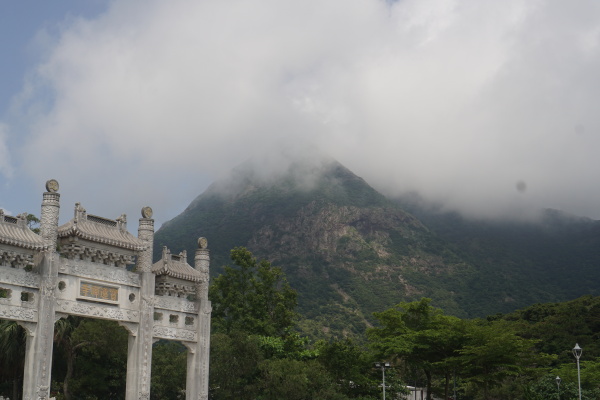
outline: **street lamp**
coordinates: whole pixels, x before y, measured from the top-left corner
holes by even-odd
[[[560,387],[561,379],[558,375],[555,379],[557,384],[557,390],[558,400],[560,400]]]
[[[386,368],[390,368],[390,363],[388,362],[377,362],[374,364],[376,368],[381,368],[382,372],[382,380],[383,396],[383,400],[387,399],[386,398],[386,393],[385,388],[386,390],[385,381],[385,370]]]
[[[579,360],[582,354],[582,348],[576,343],[575,347],[572,350],[573,354],[575,357],[577,361],[578,380],[579,396],[579,400],[581,400],[581,390],[580,371],[580,367]]]

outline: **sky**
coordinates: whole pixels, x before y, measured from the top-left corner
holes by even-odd
[[[386,195],[395,196],[414,190],[426,199],[475,217],[526,217],[542,208],[554,208],[578,215],[600,220],[600,71],[600,2],[552,0],[316,0],[170,0],[65,0],[53,2],[0,2],[0,207],[11,213],[38,213],[46,179],[56,179],[60,183],[62,223],[71,218],[75,202],[81,202],[89,213],[113,219],[126,212],[132,225],[144,205],[152,206],[157,225],[176,216],[213,181],[250,157],[294,153],[296,148],[314,148],[336,159]]]

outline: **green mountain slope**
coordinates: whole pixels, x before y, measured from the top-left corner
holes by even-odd
[[[299,293],[299,310],[305,318],[302,329],[312,334],[362,334],[370,322],[372,313],[402,301],[418,299],[424,296],[432,297],[436,305],[462,317],[470,314],[463,306],[462,295],[469,290],[466,284],[475,272],[418,220],[374,190],[363,180],[338,163],[330,160],[316,164],[294,163],[275,179],[264,179],[247,165],[236,169],[228,179],[217,182],[195,199],[183,213],[162,226],[156,234],[155,242],[157,254],[164,244],[174,251],[185,249],[192,255],[196,245],[194,238],[201,236],[208,237],[212,258],[211,273],[219,273],[221,265],[228,264],[229,250],[235,246],[247,246],[258,258],[266,258],[284,270],[291,284]]]
[[[403,207],[415,215],[433,232],[465,260],[477,269],[477,279],[469,285],[471,289],[466,295],[472,311],[479,315],[510,311],[536,303],[567,301],[585,295],[600,295],[600,221],[572,216],[555,210],[545,210],[540,220],[533,222],[481,220],[468,219],[451,212],[436,212],[416,201],[400,200]]]
[[[249,165],[241,165],[227,178],[217,182],[195,199],[183,213],[162,226],[156,235],[156,257],[164,244],[176,252],[186,248],[189,255],[194,254],[197,236],[208,237],[212,258],[211,274],[219,274],[223,265],[229,264],[229,250],[236,246],[246,246],[259,258],[266,258],[284,270],[293,286],[299,293],[299,310],[305,318],[302,328],[309,334],[362,334],[371,321],[371,314],[401,302],[431,297],[435,306],[460,317],[480,317],[501,312],[506,313],[535,303],[567,301],[588,294],[600,296],[600,221],[571,217],[555,211],[547,211],[541,221],[534,223],[503,221],[468,220],[457,214],[435,212],[416,201],[390,201],[339,163],[330,160],[319,162],[298,162],[281,171],[277,178],[265,178]]]

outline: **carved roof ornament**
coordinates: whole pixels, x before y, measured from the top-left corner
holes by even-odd
[[[153,214],[153,211],[151,207],[147,206],[144,206],[141,211],[143,219],[144,218],[152,218]]]
[[[51,179],[46,182],[46,189],[48,192],[55,193],[59,190],[59,185],[58,181],[54,179]]]
[[[208,246],[207,239],[203,237],[200,237],[198,240],[198,247],[201,249],[206,249]]]
[[[105,218],[89,214],[85,210],[80,203],[75,203],[74,218],[58,228],[58,238],[75,237],[93,242],[135,251],[141,251],[146,248],[146,244],[141,240],[132,235],[127,231],[126,224],[126,216],[123,214],[115,220]]]
[[[169,249],[165,246],[163,249],[161,260],[154,264],[151,271],[158,276],[167,276],[179,279],[195,282],[202,282],[204,279],[204,275],[192,267],[187,263],[187,252],[183,251],[177,255],[171,254]]]

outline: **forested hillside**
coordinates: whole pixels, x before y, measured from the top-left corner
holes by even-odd
[[[176,252],[185,249],[193,255],[196,236],[208,237],[212,257],[211,272],[215,277],[228,262],[228,250],[236,246],[245,246],[258,256],[268,259],[285,271],[293,288],[299,291],[299,311],[305,317],[302,330],[316,337],[331,335],[359,335],[374,322],[372,313],[402,301],[412,301],[425,296],[432,299],[432,304],[460,317],[474,317],[510,311],[539,302],[565,301],[587,294],[600,294],[600,222],[569,217],[557,212],[547,212],[543,221],[533,223],[466,219],[457,214],[434,212],[416,202],[389,200],[335,160],[317,162],[297,162],[274,177],[265,177],[246,164],[235,169],[228,178],[216,182],[193,201],[183,213],[163,225],[156,234],[156,254],[164,244]]]
[[[456,315],[469,316],[470,312],[464,301],[475,272],[474,268],[459,257],[417,219],[377,192],[363,180],[337,162],[330,160],[319,165],[296,163],[278,177],[271,179],[261,179],[245,166],[238,168],[228,180],[217,182],[192,202],[183,213],[162,226],[155,235],[156,252],[165,244],[175,252],[184,248],[192,255],[195,248],[194,237],[208,237],[212,260],[211,272],[215,277],[227,262],[228,250],[236,246],[245,246],[259,257],[267,259],[284,270],[292,286],[299,294],[299,311],[304,317],[302,330],[316,337],[324,335],[363,335],[365,330],[373,321],[372,313],[399,302],[428,296],[434,299],[435,304]]]
[[[412,213],[464,260],[478,269],[478,280],[474,281],[468,294],[472,299],[473,311],[477,316],[497,312],[509,312],[517,308],[541,302],[552,302],[569,300],[585,295],[600,295],[600,222],[567,214],[556,210],[543,210],[538,219],[530,221],[469,219],[453,212],[441,212],[421,202],[406,198],[398,201],[402,207]],[[489,303],[494,299],[500,300],[491,308]],[[478,298],[481,305],[475,305]]]

